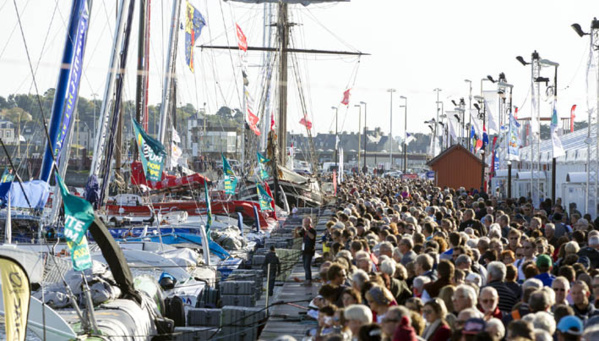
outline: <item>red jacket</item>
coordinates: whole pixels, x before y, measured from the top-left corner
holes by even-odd
[[[443,323],[437,327],[437,328],[433,334],[427,341],[447,341],[451,339],[452,334],[451,330],[447,324]]]

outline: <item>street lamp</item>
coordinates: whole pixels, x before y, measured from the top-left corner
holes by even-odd
[[[591,32],[589,33],[584,32],[579,24],[572,24],[571,26],[580,37],[584,37],[586,35],[590,35],[590,48],[592,52],[596,48],[595,46],[599,41],[599,20],[595,17],[591,23]],[[590,213],[589,200],[590,179],[591,165],[590,161],[591,147],[591,132],[592,110],[588,110],[588,121],[589,123],[587,133],[587,139],[588,143],[587,152],[587,172],[586,195],[586,206],[585,208],[586,212]],[[595,174],[596,178],[595,183],[596,186],[595,191],[595,198],[599,192],[599,129],[597,130],[596,145],[597,145],[596,152],[597,152],[595,160]],[[597,86],[597,99],[596,110],[599,109],[599,83]],[[599,111],[596,116],[599,118]],[[598,84],[599,82],[599,74],[598,75]],[[599,67],[597,71],[599,73]]]
[[[407,97],[403,96],[400,96],[400,99],[404,99],[405,101],[405,105],[399,106],[405,108],[405,125],[404,144],[404,162],[403,173],[406,174],[407,170],[407,160],[408,162],[407,155],[407,106]]]
[[[364,156],[363,171],[365,175],[367,172],[366,159],[367,135],[366,137],[367,129],[367,125],[366,127],[367,121],[367,103],[362,101],[361,100],[360,105],[364,105],[364,114],[365,118],[364,131]]]
[[[539,78],[540,69],[539,60],[540,58],[538,53],[535,49],[531,56],[531,62],[525,61],[523,57],[517,55],[516,59],[524,66],[531,65],[531,92],[533,100],[531,100],[531,116],[530,125],[531,129],[530,140],[530,155],[531,159],[530,162],[531,184],[531,198],[533,201],[533,205],[535,204],[534,195],[534,134],[532,133],[533,125],[533,118],[536,113],[537,117],[537,123],[540,124],[540,107],[537,103],[540,97],[540,92],[538,82],[534,82]],[[538,152],[540,161],[540,143],[537,152]],[[540,168],[540,162],[539,163]]]
[[[554,82],[553,86],[554,104],[557,100],[557,74],[559,63],[555,62],[545,59],[540,59],[539,62],[541,66],[554,66]],[[556,158],[553,154],[552,161],[552,201],[555,206],[556,203]],[[548,78],[538,77],[536,81],[539,82],[545,82],[547,86],[549,79]]]
[[[474,96],[474,99],[479,103],[474,103],[474,106],[477,110],[478,114],[478,118],[482,120],[483,126],[485,126],[486,106],[484,106],[484,97],[480,96]],[[482,163],[481,178],[481,193],[486,192],[485,187],[485,158],[484,158],[486,146],[484,142],[484,131],[481,137],[483,142],[481,148],[481,159]],[[481,112],[482,109],[482,114]]]
[[[353,106],[359,108],[359,120],[358,139],[358,149],[357,147],[358,155],[358,167],[359,169],[360,161],[360,155],[361,137],[361,116],[362,116],[361,112],[362,106],[358,104],[357,104]]]
[[[389,137],[389,170],[393,169],[392,168],[393,162],[392,154],[393,156],[393,147],[392,126],[392,122],[393,102],[393,94],[397,91],[394,89],[389,89],[386,91],[390,93],[390,125],[389,130],[390,128]]]
[[[468,79],[463,80],[469,84],[469,122],[468,127],[470,128],[466,131],[467,139],[468,143],[467,141],[468,150],[471,150],[471,140],[472,140],[470,136],[471,135],[470,131],[472,126],[472,81]]]
[[[335,166],[337,169],[337,173],[338,171],[338,139],[339,141],[338,134],[338,107],[334,106],[332,106],[331,109],[335,110],[335,152],[334,156],[335,160]]]
[[[442,89],[438,88],[432,89],[437,93],[436,106],[437,111],[436,118],[436,122],[434,126],[433,138],[432,153],[432,157],[435,157],[436,147],[437,129],[437,125],[439,121],[439,105],[440,101],[439,96],[441,90],[442,92]]]

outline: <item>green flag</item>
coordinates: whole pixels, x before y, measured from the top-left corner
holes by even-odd
[[[83,271],[92,267],[92,261],[88,245],[87,238],[84,236],[78,244],[71,242],[67,241],[67,244],[70,250],[73,267],[75,271]]]
[[[157,140],[148,135],[135,119],[132,119],[135,133],[135,137],[141,157],[145,177],[147,181],[153,181],[157,182],[162,180],[162,174],[166,158],[166,151],[163,145]]]
[[[261,180],[265,180],[269,178],[269,175],[265,168],[265,163],[270,161],[270,159],[265,158],[261,153],[257,152],[258,166],[258,172],[257,172]]]
[[[263,186],[257,183],[256,185],[260,206],[262,211],[271,211],[273,210],[270,204],[273,199],[272,198],[264,188]]]
[[[85,235],[89,227],[93,222],[95,217],[92,205],[84,199],[70,194],[61,177],[56,173],[56,181],[59,186],[65,213],[65,222],[64,235],[67,241],[67,245],[70,251],[74,270],[81,271],[92,267],[92,260],[89,251],[87,240]]]
[[[221,154],[223,162],[224,183],[225,189],[225,193],[228,194],[235,194],[235,191],[237,183],[237,178],[235,174],[224,155],[225,154]]]
[[[266,163],[270,161],[270,159],[268,159],[265,157],[259,152],[257,152],[257,154],[258,162],[262,164]]]
[[[65,224],[64,235],[67,241],[72,242],[75,244],[80,244],[88,229],[94,219],[94,211],[92,205],[84,199],[70,194],[61,177],[56,173],[56,181],[59,186],[63,202],[65,214]]]
[[[204,183],[205,191],[206,211],[207,211],[206,226],[205,228],[208,241],[210,241],[211,237],[210,236],[210,229],[212,222],[212,217],[210,199],[207,188],[206,180]]]

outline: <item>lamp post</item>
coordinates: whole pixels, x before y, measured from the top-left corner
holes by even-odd
[[[392,126],[392,122],[393,102],[393,95],[396,91],[397,90],[391,88],[386,91],[390,93],[390,125],[389,130],[390,128],[389,137],[389,170],[393,169],[392,168],[393,162],[392,154],[393,156],[393,147]]]
[[[553,86],[554,104],[557,100],[557,81],[558,69],[559,63],[544,59],[539,60],[540,65],[545,66],[554,66],[554,82]],[[552,188],[552,201],[555,206],[556,203],[556,170],[557,172],[556,163],[556,159],[555,155],[552,155],[552,184],[551,182]]]
[[[400,99],[404,99],[406,104],[399,107],[404,107],[405,113],[405,125],[404,144],[404,158],[403,173],[406,174],[407,172],[407,160],[408,162],[407,153],[407,109],[407,97],[403,96],[400,96]]]
[[[432,89],[437,93],[436,106],[437,111],[435,124],[434,125],[433,139],[432,150],[432,156],[434,159],[436,152],[436,145],[437,131],[437,127],[439,120],[439,105],[440,101],[439,96],[441,90],[442,92],[442,89],[438,88]]]
[[[357,104],[353,106],[359,108],[359,120],[358,139],[358,149],[357,147],[358,153],[358,169],[361,162],[360,155],[361,137],[361,116],[362,116],[361,112],[362,106]]]
[[[474,103],[474,105],[477,110],[479,118],[482,119],[483,125],[484,126],[485,125],[486,107],[485,105],[484,107],[484,97],[480,96],[476,96],[474,97],[478,102],[479,103]],[[485,151],[486,147],[484,143],[484,141],[481,148],[481,159],[482,163],[481,178],[481,193],[486,192],[485,189]],[[482,114],[481,111],[481,105],[482,107]]]
[[[533,206],[535,203],[534,196],[534,134],[532,133],[533,125],[533,119],[534,115],[537,115],[536,123],[539,123],[540,115],[540,107],[537,103],[540,97],[540,92],[539,87],[535,81],[539,76],[540,67],[539,62],[539,55],[536,50],[531,54],[532,62],[526,62],[520,55],[515,58],[524,66],[531,65],[531,92],[532,96],[531,105],[531,121],[530,147],[530,156],[531,160],[530,169],[531,177],[530,181],[531,187],[531,198],[533,201]],[[540,148],[536,151],[540,156]]]
[[[589,107],[588,114],[588,126],[586,143],[587,141],[587,167],[586,196],[585,211],[590,214],[590,194],[589,196],[590,188],[590,181],[591,165],[590,161],[591,147],[592,140],[591,135],[592,109]],[[579,24],[572,24],[571,26],[582,39],[586,34],[590,36],[590,50],[596,49],[595,45],[599,42],[599,21],[595,17],[591,23],[591,29],[590,33],[585,33]],[[599,192],[599,129],[597,129],[596,144],[595,170],[595,198]],[[597,70],[598,73],[597,78],[598,83],[597,86],[597,101],[595,110],[599,109],[599,67]],[[597,113],[598,124],[599,126],[599,111]]]
[[[334,155],[335,161],[335,166],[338,173],[338,107],[334,106],[332,106],[331,109],[335,110],[335,151]]]
[[[365,119],[364,129],[364,154],[363,171],[365,175],[367,172],[366,159],[367,135],[366,137],[367,128],[366,123],[367,125],[367,103],[362,101],[361,100],[360,105],[364,105],[364,115]]]
[[[469,128],[467,132],[466,130],[467,142],[468,150],[471,150],[471,139],[470,134],[471,136],[472,122],[472,81],[468,79],[463,80],[469,84],[469,108],[468,112],[469,118],[469,122],[468,126]]]
[[[443,129],[443,134],[441,140],[441,147],[442,149],[445,145],[445,140],[446,136],[445,131],[445,125],[442,121],[444,117],[445,119],[444,110],[444,102],[442,101],[437,101],[436,103],[438,108],[437,111],[437,119],[436,124],[443,124],[444,128]],[[435,124],[435,138],[437,135],[437,128]],[[442,150],[438,151],[441,152],[441,151]],[[440,109],[439,107],[440,104]]]

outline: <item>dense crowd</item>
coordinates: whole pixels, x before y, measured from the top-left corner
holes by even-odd
[[[599,228],[589,215],[582,216],[580,212],[566,212],[560,204],[545,200],[537,208],[526,198],[502,200],[486,194],[464,189],[439,188],[426,181],[375,177],[349,177],[337,190],[337,212],[326,225],[326,231],[317,233],[308,217],[295,232],[303,238],[303,258],[307,285],[320,285],[319,294],[311,303],[309,314],[318,320],[318,326],[308,337],[314,340],[420,340],[435,341],[458,340],[508,340],[512,341],[599,340]],[[322,243],[322,253],[314,257],[316,243]]]

